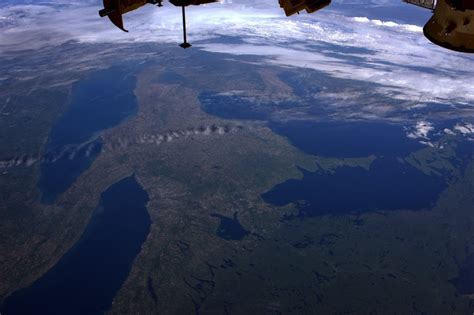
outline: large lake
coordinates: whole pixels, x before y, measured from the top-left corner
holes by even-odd
[[[416,210],[429,208],[433,206],[439,195],[446,187],[445,178],[434,176],[429,176],[407,163],[402,162],[401,159],[413,152],[425,147],[419,140],[408,137],[406,125],[379,121],[309,121],[293,120],[280,122],[271,120],[271,113],[277,109],[294,107],[300,105],[293,102],[287,104],[267,103],[260,103],[235,95],[206,92],[200,94],[201,107],[207,112],[221,118],[234,119],[267,120],[270,128],[276,133],[287,138],[296,147],[307,154],[330,158],[366,158],[370,156],[377,157],[368,170],[360,167],[339,167],[333,172],[318,171],[314,172],[303,170],[302,180],[291,179],[277,185],[261,196],[266,202],[276,206],[282,206],[292,203],[297,204],[299,217],[332,214],[338,215],[357,212],[406,209]]]
[[[28,288],[18,291],[7,299],[2,311],[5,314],[102,314],[110,308],[114,297],[129,274],[132,264],[149,232],[151,222],[146,206],[149,199],[148,195],[139,184],[134,177],[128,177],[113,185],[102,194],[100,203],[81,238],[60,260],[53,268]]]
[[[69,188],[82,173],[87,170],[101,151],[101,143],[97,136],[100,131],[113,127],[137,112],[138,106],[134,91],[136,84],[136,78],[133,71],[127,68],[113,67],[106,70],[102,70],[94,73],[73,85],[71,102],[66,111],[58,120],[53,127],[47,143],[38,186],[42,194],[42,203],[53,203],[58,196]]]
[[[474,295],[474,254],[470,254],[466,259],[466,260],[462,266],[460,266],[460,270],[457,278],[453,279],[452,282],[456,287],[459,294],[468,295]]]
[[[285,109],[299,106],[299,104],[295,102],[257,102],[250,98],[246,98],[239,95],[229,95],[206,91],[199,94],[199,100],[201,104],[201,108],[206,112],[212,115],[223,118],[228,119],[255,120],[265,120],[269,118],[274,110]]]
[[[333,158],[353,158],[373,155],[378,156],[368,170],[361,167],[339,167],[334,172],[318,171],[312,172],[302,169],[303,179],[290,179],[276,186],[261,196],[265,201],[276,206],[282,206],[292,203],[297,204],[299,217],[331,214],[336,215],[359,212],[403,209],[418,210],[432,207],[440,194],[446,187],[445,179],[437,176],[429,176],[400,159],[423,147],[418,141],[407,137],[404,126],[380,122],[309,122],[294,121],[285,123],[271,123],[271,129],[283,136],[287,137],[292,144],[308,154]]]
[[[426,175],[414,167],[393,158],[379,158],[373,162],[369,170],[359,167],[340,167],[333,173],[322,171],[310,172],[302,169],[303,179],[290,179],[276,186],[271,190],[261,195],[265,201],[276,206],[282,206],[292,203],[297,203],[299,211],[298,217],[330,214],[335,215],[371,211],[407,209],[414,210],[429,208],[433,206],[439,195],[446,185],[442,178]]]
[[[402,157],[423,147],[417,140],[411,139],[406,136],[406,132],[403,125],[397,124],[391,124],[383,122],[350,121],[342,122],[321,122],[299,121],[291,121],[284,123],[271,123],[270,126],[273,131],[283,136],[287,137],[292,144],[308,154],[329,157],[345,158],[354,157],[366,157],[370,155],[391,156],[395,156]]]
[[[221,238],[227,240],[241,240],[245,237],[251,233],[243,227],[240,223],[237,217],[237,212],[235,212],[232,218],[224,216],[217,214],[212,214],[211,216],[219,219],[220,223],[218,228],[216,232],[216,235]]]

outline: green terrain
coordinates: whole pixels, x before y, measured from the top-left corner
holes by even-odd
[[[361,158],[332,158],[305,154],[283,137],[273,133],[264,120],[243,120],[218,118],[203,111],[198,97],[202,91],[245,91],[245,96],[263,104],[277,100],[299,100],[293,88],[281,79],[281,75],[299,75],[296,69],[252,65],[252,57],[236,61],[194,50],[185,60],[183,54],[165,50],[150,57],[151,52],[163,48],[146,45],[118,60],[113,50],[127,48],[102,45],[78,47],[71,43],[60,54],[45,51],[40,56],[30,52],[12,56],[1,70],[16,77],[0,87],[0,99],[5,106],[0,117],[0,160],[7,162],[22,156],[40,158],[54,122],[66,111],[71,95],[71,84],[96,70],[119,64],[147,62],[148,66],[138,73],[135,93],[139,106],[137,114],[115,127],[102,132],[103,151],[88,170],[52,205],[41,204],[37,185],[40,169],[38,163],[0,168],[0,299],[28,286],[54,265],[80,237],[98,204],[101,193],[124,177],[134,175],[151,198],[147,206],[152,222],[151,231],[113,303],[111,314],[263,313],[376,314],[473,314],[474,297],[458,293],[453,282],[467,257],[474,254],[474,161],[472,154],[462,161],[456,151],[462,136],[444,135],[439,142],[444,144],[445,150],[428,147],[398,158],[431,176],[445,176],[447,186],[431,209],[364,212],[282,220],[283,216],[297,212],[297,204],[275,207],[262,201],[261,195],[287,179],[303,177],[299,168],[332,172],[343,166],[368,169],[379,156],[371,155]],[[237,219],[246,233],[239,239],[226,239],[218,235],[220,219],[217,215]],[[303,117],[308,107],[281,108],[271,107],[272,117]],[[310,93],[313,84],[333,85],[329,77],[300,87]],[[347,109],[336,109],[328,115],[333,119],[346,119]],[[392,114],[382,118],[388,121],[410,121],[411,117]],[[43,60],[55,57],[55,65],[45,68]],[[345,89],[346,80],[333,90]],[[373,95],[368,95],[366,103],[374,103]],[[94,58],[79,58],[86,53]],[[316,113],[311,119],[322,119]],[[32,74],[42,72],[38,79]]]

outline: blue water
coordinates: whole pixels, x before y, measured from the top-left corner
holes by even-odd
[[[407,131],[404,125],[372,121],[300,121],[274,122],[270,121],[269,126],[276,133],[288,138],[293,145],[308,154],[332,158],[356,158],[374,155],[378,158],[373,162],[369,170],[358,167],[339,167],[333,174],[321,171],[311,172],[302,169],[304,177],[300,180],[291,179],[280,184],[261,196],[266,202],[276,206],[282,206],[296,202],[298,210],[297,217],[304,217],[331,214],[336,215],[372,211],[407,209],[418,210],[432,207],[440,194],[447,187],[443,177],[429,176],[406,163],[400,162],[399,159],[425,147],[416,140],[407,137]],[[289,108],[299,104],[260,104],[235,96],[221,95],[207,92],[201,94],[200,98],[203,109],[209,113],[223,118],[240,119],[270,120],[271,112],[278,106]],[[221,217],[221,224],[216,235],[226,239],[242,238],[237,219]],[[320,87],[314,86],[311,92],[318,93]],[[304,96],[305,91],[296,90]],[[289,215],[285,219],[291,219],[295,216]]]
[[[271,123],[270,126],[274,132],[283,136],[287,137],[292,144],[308,154],[329,157],[345,158],[356,157],[366,157],[373,154],[383,156],[388,156],[392,157],[397,156],[402,157],[423,147],[418,141],[408,138],[403,126],[379,122],[329,122],[294,121],[285,123]]]
[[[458,275],[456,279],[452,280],[452,283],[456,286],[458,294],[466,295],[470,295],[474,294],[474,254],[472,254],[467,257],[465,262],[461,267]]]
[[[88,226],[80,239],[60,260],[52,269],[28,288],[18,291],[8,298],[0,313],[4,314],[102,314],[110,308],[113,298],[127,277],[133,262],[149,232],[151,222],[146,207],[149,198],[147,194],[138,183],[134,177],[128,177],[111,186],[102,194],[100,202]]]
[[[210,216],[215,217],[220,219],[220,223],[216,232],[216,235],[223,239],[228,240],[241,240],[251,232],[245,230],[238,220],[237,216],[237,212],[233,214],[233,218],[228,217],[217,214],[213,214]]]
[[[322,171],[310,172],[302,169],[303,179],[290,179],[276,186],[271,190],[263,194],[262,198],[267,202],[276,206],[283,206],[294,202],[298,205],[298,217],[308,217],[327,214],[338,215],[353,213],[386,210],[408,209],[413,210],[425,209],[433,206],[439,195],[445,188],[446,184],[442,178],[426,175],[415,168],[394,158],[379,158],[373,162],[369,170],[359,167],[340,167],[333,173]],[[292,215],[284,217],[292,220]]]
[[[53,203],[58,196],[70,187],[81,174],[88,169],[100,153],[102,148],[102,143],[100,139],[97,139],[90,144],[78,149],[74,157],[71,158],[70,154],[65,154],[56,160],[47,159],[41,163],[41,175],[39,179],[38,185],[42,191],[42,197],[41,202],[50,204]],[[50,154],[53,159],[55,154]]]
[[[310,73],[311,77],[306,74],[297,73],[290,71],[284,71],[278,75],[279,79],[289,85],[292,89],[294,94],[301,97],[313,100],[314,96],[321,92],[322,90],[318,83],[325,79],[325,75],[315,71]],[[368,54],[373,53],[369,50],[366,51],[358,49],[354,51],[353,48],[345,47],[344,46],[343,50],[350,49],[353,53],[362,54]],[[316,80],[312,77],[315,76]],[[333,46],[336,47],[336,45]]]
[[[95,150],[90,154],[85,154],[85,151],[80,151],[80,145],[92,139],[101,131],[115,126],[136,113],[138,108],[137,102],[134,92],[136,81],[134,74],[128,68],[113,67],[106,70],[101,70],[74,84],[72,91],[72,100],[67,110],[58,120],[53,127],[46,146],[45,157],[59,155],[66,150],[71,151],[79,150],[78,154],[63,156],[60,160],[52,162],[49,158],[41,164],[41,173],[38,186],[42,194],[42,202],[51,203],[62,193],[67,190],[84,171],[88,169],[100,152],[100,140],[95,140],[95,145],[99,150]]]
[[[54,126],[49,137],[48,146],[49,149],[55,149],[62,146],[82,143],[90,138],[97,132],[114,126],[137,111],[137,102],[134,94],[134,90],[136,86],[136,78],[129,68],[113,67],[106,70],[99,71],[92,74],[74,85],[72,93],[72,101],[67,110],[57,122]]]
[[[220,95],[217,93],[207,91],[200,94],[199,99],[201,104],[201,108],[206,112],[212,115],[223,118],[228,119],[255,120],[264,120],[268,119],[274,110],[291,108],[300,105],[296,102],[284,102],[280,103],[272,102],[266,102],[260,103],[250,99],[248,99],[238,95]]]

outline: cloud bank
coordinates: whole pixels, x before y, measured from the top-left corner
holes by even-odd
[[[423,37],[421,25],[407,24],[390,20],[371,19],[364,16],[347,16],[343,10],[329,10],[311,15],[304,14],[289,18],[285,17],[275,1],[266,0],[254,5],[246,1],[224,3],[190,8],[188,14],[190,37],[197,48],[210,52],[237,55],[259,56],[261,64],[268,64],[316,70],[337,78],[356,80],[372,83],[375,91],[392,98],[416,103],[420,106],[431,103],[456,104],[471,107],[474,103],[474,85],[470,84],[474,71],[474,57],[446,50],[433,45]],[[126,26],[131,32],[127,34],[119,31],[112,26],[107,19],[100,19],[97,14],[99,7],[88,2],[75,2],[51,1],[46,4],[12,4],[0,7],[0,55],[26,49],[39,50],[72,40],[82,43],[164,43],[175,44],[181,41],[181,18],[179,9],[169,6],[161,9],[150,7],[125,15]],[[365,1],[364,3],[377,6],[390,5],[382,1]],[[231,37],[239,40],[231,43],[222,39]],[[50,2],[62,4],[53,7]],[[406,6],[406,10],[412,10],[411,6]]]
[[[169,130],[168,132],[159,134],[140,134],[135,136],[114,138],[109,140],[104,148],[102,146],[102,152],[112,152],[126,149],[133,146],[137,146],[150,145],[159,146],[173,142],[187,140],[197,139],[204,136],[223,136],[229,134],[238,132],[242,130],[244,126],[236,125],[202,125],[198,127],[191,127],[179,130]],[[0,160],[0,170],[15,167],[30,167],[38,163],[43,163],[47,164],[54,163],[62,159],[66,159],[73,160],[78,157],[82,156],[89,157],[92,152],[97,146],[97,136],[79,145],[69,146],[64,147],[57,151],[47,152],[43,157],[39,157],[35,154],[12,157],[4,160]]]

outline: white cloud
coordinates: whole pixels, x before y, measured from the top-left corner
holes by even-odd
[[[414,139],[421,139],[430,140],[429,136],[430,132],[434,130],[434,126],[430,122],[424,121],[418,121],[412,131],[408,133],[407,134],[408,137]]]
[[[443,132],[449,135],[456,135],[456,133],[451,130],[452,129],[446,128],[442,131],[445,131]]]
[[[264,0],[258,3],[257,8],[248,6],[248,2],[231,3],[189,8],[188,13],[190,40],[196,43],[195,47],[206,51],[237,55],[252,55],[261,57],[261,62],[275,65],[314,69],[337,78],[358,80],[373,83],[373,90],[392,98],[419,103],[437,102],[449,104],[453,103],[474,104],[474,85],[465,83],[471,81],[474,70],[474,58],[434,46],[423,37],[420,26],[360,17],[346,17],[343,13],[329,10],[311,15],[304,14],[287,19],[275,1]],[[125,43],[154,42],[175,44],[181,41],[181,19],[179,9],[168,6],[161,9],[150,7],[125,15],[125,23],[130,33],[123,33],[116,29],[105,19],[100,19],[97,14],[98,6],[79,5],[56,8],[50,6],[20,5],[0,8],[0,16],[2,20],[15,22],[3,24],[0,34],[0,53],[25,49],[39,49],[73,40],[85,43]],[[239,37],[244,43],[225,44],[208,41],[223,36]],[[25,16],[18,20],[18,12],[24,12]],[[376,5],[387,4],[383,1],[374,1]]]
[[[356,22],[361,23],[372,23],[373,25],[380,26],[395,28],[400,28],[407,31],[417,33],[421,33],[423,32],[423,28],[421,26],[409,24],[401,24],[391,21],[372,20],[366,17],[355,17],[352,19]]]
[[[469,135],[474,134],[474,125],[470,123],[467,123],[463,124],[457,124],[453,129],[464,135]]]

